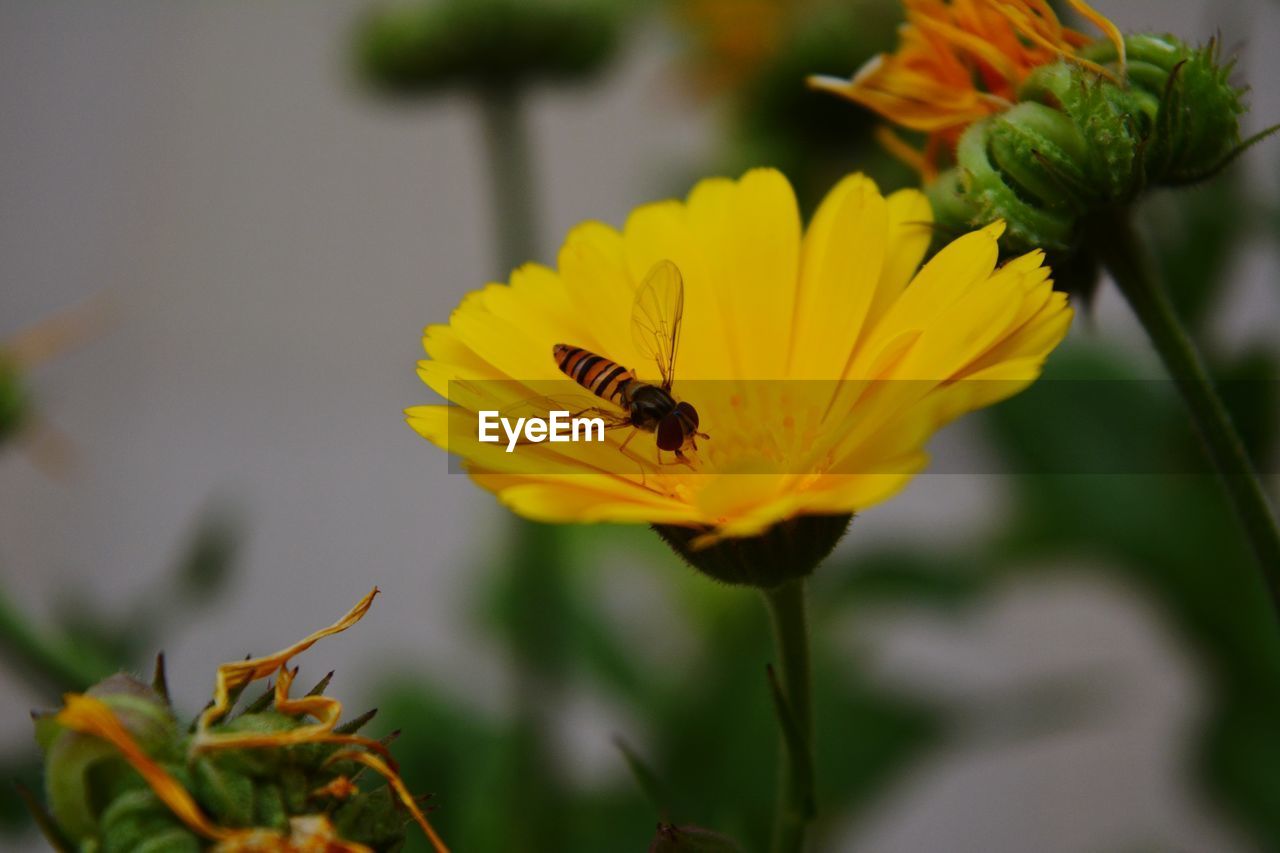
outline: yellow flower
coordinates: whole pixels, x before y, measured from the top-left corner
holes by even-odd
[[[1062,340],[1072,316],[1064,295],[1054,292],[1038,251],[997,267],[999,223],[957,239],[917,272],[931,238],[930,209],[923,194],[909,189],[884,198],[870,179],[853,174],[834,187],[804,231],[791,187],[781,173],[761,168],[734,180],[701,181],[685,201],[664,201],[636,209],[621,230],[591,221],[571,230],[559,254],[558,270],[530,263],[513,272],[510,285],[493,284],[465,298],[448,324],[427,327],[419,376],[452,404],[410,407],[406,419],[423,437],[461,457],[470,476],[521,516],[552,522],[634,522],[694,528],[702,546],[721,539],[753,536],[797,516],[846,514],[868,508],[897,492],[926,464],[925,444],[935,430],[958,415],[1011,395],[1037,378],[1046,355]],[[478,441],[481,410],[508,411],[530,397],[553,394],[584,396],[582,389],[558,370],[552,347],[565,342],[608,357],[655,384],[659,375],[631,333],[630,320],[640,282],[662,261],[672,261],[684,278],[685,303],[673,394],[697,407],[705,433],[688,465],[659,462],[653,434],[640,433],[620,452],[630,430],[608,431],[605,443],[537,443],[514,448]]]
[[[965,127],[982,118],[1008,108],[1016,99],[1017,89],[1034,69],[1064,57],[1109,73],[1076,56],[1078,49],[1093,39],[1062,25],[1046,0],[902,0],[906,15],[897,52],[876,56],[848,80],[824,76],[810,77],[810,85],[851,99],[900,126],[930,135],[923,158],[906,156],[928,173],[945,146],[954,144]],[[1071,6],[1099,28],[1116,47],[1123,69],[1124,41],[1116,26],[1081,0],[1070,0]],[[907,154],[900,144],[896,151]]]

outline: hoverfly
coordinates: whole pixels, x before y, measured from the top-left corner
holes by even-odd
[[[575,416],[587,413],[605,420],[605,430],[629,427],[633,430],[619,448],[624,452],[637,431],[654,433],[658,451],[674,452],[678,462],[691,465],[685,450],[697,451],[696,438],[710,439],[707,434],[699,431],[699,415],[690,403],[676,400],[671,391],[682,322],[684,299],[683,279],[677,266],[667,259],[654,264],[637,291],[633,305],[631,326],[634,343],[643,355],[654,359],[661,379],[658,385],[639,380],[633,371],[604,356],[573,345],[558,342],[551,352],[559,370],[596,397],[618,407],[622,413],[592,405],[580,407]],[[553,404],[557,398],[542,398],[542,405]]]

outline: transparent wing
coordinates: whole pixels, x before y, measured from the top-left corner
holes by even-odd
[[[619,419],[626,419],[627,415],[615,406],[597,397],[586,394],[558,394],[528,398],[500,410],[500,416],[509,418],[528,417],[547,418],[552,411],[567,411],[572,415],[587,412],[603,416],[607,415]]]
[[[592,396],[567,394],[535,397],[523,400],[499,411],[499,417],[514,420],[520,418],[533,418],[548,419],[551,412],[568,412],[571,418],[584,417],[601,418],[604,422],[606,431],[631,426],[629,415],[600,399]],[[536,443],[522,437],[516,441],[516,447]]]
[[[632,324],[633,341],[642,355],[654,360],[661,376],[663,387],[669,390],[674,380],[674,371],[682,320],[684,301],[684,288],[682,276],[677,266],[669,260],[663,260],[654,265],[637,291],[633,307]]]

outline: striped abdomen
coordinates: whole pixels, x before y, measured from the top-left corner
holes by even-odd
[[[553,355],[560,370],[580,385],[595,395],[625,408],[624,391],[637,380],[633,373],[616,362],[579,347],[558,343],[553,350]]]

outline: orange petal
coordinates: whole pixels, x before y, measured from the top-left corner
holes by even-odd
[[[397,772],[377,756],[366,752],[351,751],[337,754],[329,761],[350,760],[363,764],[383,776],[416,822],[428,837],[436,853],[449,853],[448,848],[435,832]]]
[[[282,667],[289,659],[306,650],[323,638],[344,631],[356,623],[366,614],[380,590],[375,586],[369,593],[338,621],[285,649],[265,657],[224,664],[218,668],[215,687],[214,703],[200,715],[195,744],[197,748],[208,739],[207,729],[230,710],[231,694],[254,681],[267,677]]]

